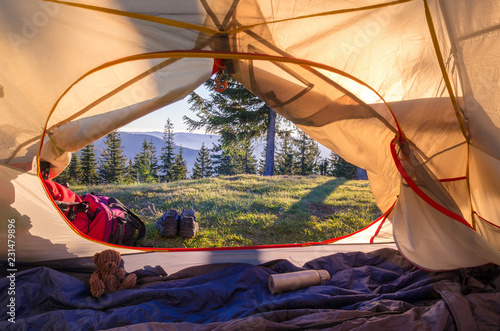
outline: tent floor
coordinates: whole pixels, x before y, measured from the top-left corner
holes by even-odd
[[[153,252],[125,255],[121,255],[125,263],[125,270],[130,271],[141,269],[145,266],[145,261],[153,261],[155,265],[160,265],[168,273],[174,273],[187,267],[210,264],[227,263],[246,263],[255,265],[259,265],[273,260],[286,259],[300,267],[306,262],[320,257],[337,253],[358,252],[366,253],[383,248],[388,248],[397,249],[395,243],[388,243],[386,244],[343,244],[317,245],[300,247],[278,248],[227,250],[187,251]]]

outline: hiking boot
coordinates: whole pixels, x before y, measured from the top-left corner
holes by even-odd
[[[194,210],[190,209],[188,209],[183,211],[180,217],[179,226],[179,236],[185,239],[188,238],[194,238],[199,230],[199,225],[196,219]]]
[[[176,210],[169,210],[163,214],[161,218],[156,222],[156,227],[160,233],[161,236],[168,237],[173,237],[177,236],[179,227],[179,216]]]

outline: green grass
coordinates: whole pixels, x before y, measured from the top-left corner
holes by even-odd
[[[79,194],[84,194],[89,192],[118,198],[141,218],[146,223],[147,233],[141,244],[157,247],[222,247],[317,242],[351,233],[367,225],[382,214],[377,207],[367,181],[346,180],[323,176],[281,176],[265,177],[253,175],[236,175],[197,180],[190,180],[158,184],[75,186],[70,189]],[[194,208],[201,230],[194,239],[166,238],[161,237],[155,227],[156,220],[169,209],[174,209],[180,212],[188,208]]]

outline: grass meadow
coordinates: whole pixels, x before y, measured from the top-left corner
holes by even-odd
[[[323,176],[280,176],[266,177],[254,175],[237,175],[154,184],[75,186],[70,188],[78,194],[93,193],[118,198],[145,222],[147,229],[147,235],[139,244],[156,247],[221,247],[318,242],[348,234],[364,227],[380,216],[381,212],[376,205],[368,182]],[[201,229],[195,238],[189,239],[161,237],[155,227],[155,223],[167,210],[174,209],[180,212],[188,208],[194,209]]]

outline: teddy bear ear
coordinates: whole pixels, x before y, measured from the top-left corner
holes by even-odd
[[[97,253],[93,256],[93,261],[96,265],[97,263],[98,258],[100,254],[100,253],[99,252]]]

